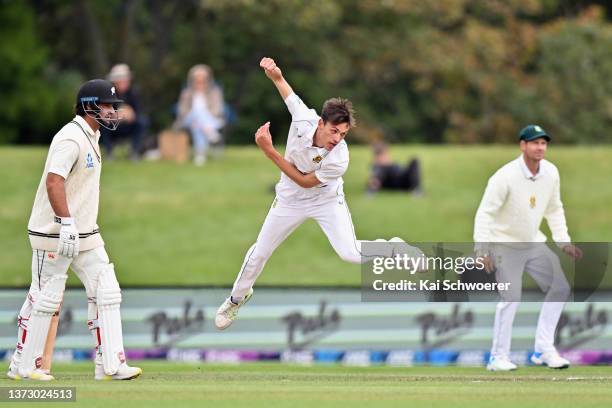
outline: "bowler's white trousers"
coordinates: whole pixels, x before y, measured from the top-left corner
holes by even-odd
[[[356,238],[350,213],[343,195],[339,195],[322,203],[300,206],[290,206],[279,203],[279,199],[275,199],[264,222],[256,242],[248,250],[241,268],[233,287],[231,295],[234,300],[240,300],[247,294],[264,268],[265,264],[277,247],[300,225],[308,219],[314,219],[322,229],[334,249],[342,260],[353,263],[363,263],[369,259],[362,257],[361,244]],[[380,256],[390,256],[390,254],[380,254]]]
[[[494,257],[496,268],[496,277],[498,282],[511,282],[510,291],[502,294],[503,301],[497,304],[494,325],[493,340],[491,354],[495,357],[506,357],[510,354],[513,321],[521,298],[523,271],[527,272],[536,282],[540,288],[546,295],[540,311],[536,332],[535,351],[542,353],[555,350],[554,341],[554,334],[565,303],[570,294],[570,288],[557,256],[545,243],[529,243],[516,246],[510,246],[503,244],[495,244],[492,253]]]

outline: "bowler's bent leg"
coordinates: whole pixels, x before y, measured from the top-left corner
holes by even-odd
[[[305,212],[303,209],[282,206],[275,200],[264,222],[256,242],[248,250],[237,278],[232,289],[231,298],[233,302],[237,303],[247,295],[265,266],[265,264],[277,247],[306,219]]]
[[[357,264],[365,263],[371,260],[375,257],[388,257],[393,255],[393,245],[381,245],[374,248],[381,253],[364,253],[363,248],[363,243],[368,243],[373,241],[357,240],[350,212],[343,196],[339,195],[337,199],[325,204],[311,208],[309,212],[309,216],[315,219],[326,235],[330,243],[340,258],[344,261]],[[378,240],[384,242],[384,240]]]

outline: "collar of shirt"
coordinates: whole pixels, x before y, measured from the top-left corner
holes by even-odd
[[[301,139],[301,146],[305,148],[312,147],[316,147],[313,144],[314,136],[316,132],[317,128],[316,124],[309,132],[304,134],[300,139]]]
[[[84,118],[78,115],[77,115],[72,119],[76,122],[82,126],[82,127],[88,135],[89,137],[93,138],[96,142],[96,144],[99,140],[100,136],[100,132],[99,130],[95,132],[93,131],[87,122]]]
[[[316,149],[319,154],[324,157],[330,152],[323,147],[319,147],[314,145],[314,136],[318,128],[319,127],[315,124],[314,128],[306,134],[302,136],[301,144],[302,148],[309,149]]]
[[[519,161],[521,169],[525,178],[529,179],[534,181],[543,175],[543,169],[542,162],[539,163],[539,166],[538,171],[535,176],[527,166],[524,159],[523,155],[521,155],[517,160]]]

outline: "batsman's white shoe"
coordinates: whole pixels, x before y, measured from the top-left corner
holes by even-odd
[[[112,375],[107,375],[104,371],[103,364],[95,364],[95,380],[130,380],[134,379],[138,377],[142,374],[142,369],[138,367],[132,367],[127,365],[127,363],[122,363],[119,367],[118,371]]]
[[[560,356],[557,350],[543,353],[534,353],[531,357],[531,362],[536,365],[541,365],[546,366],[552,369],[565,369],[570,366],[570,362],[566,359]]]
[[[18,370],[13,364],[11,364],[7,373],[7,377],[12,380],[22,380],[22,377],[19,375]]]
[[[511,362],[508,358],[502,357],[495,357],[491,356],[488,363],[486,367],[488,371],[513,371],[517,369],[517,365]]]
[[[231,301],[231,296],[227,298],[224,302],[219,308],[216,313],[215,320],[215,324],[217,328],[221,330],[225,329],[231,325],[236,318],[239,308],[245,304],[252,297],[253,293],[253,289],[251,288],[246,296],[237,304],[236,304]]]
[[[13,374],[17,374],[15,378],[11,379],[17,380],[22,379],[26,380],[41,381],[51,381],[55,380],[54,376],[47,373],[41,369],[36,369],[26,375],[20,375],[13,371]],[[7,372],[7,376],[11,377]]]

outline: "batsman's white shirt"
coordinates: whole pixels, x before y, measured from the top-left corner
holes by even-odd
[[[46,187],[46,180],[48,173],[58,174],[65,179],[65,185],[66,197],[70,213],[74,219],[80,235],[80,251],[87,251],[104,245],[97,223],[101,169],[101,157],[98,143],[100,135],[99,131],[94,132],[83,118],[77,115],[56,134],[51,142],[44,170],[38,188],[28,226],[28,232],[32,248],[49,251],[55,251],[58,244],[60,225],[57,221],[49,200]]]
[[[279,182],[275,188],[279,203],[294,206],[303,206],[335,199],[338,195],[342,195],[343,181],[342,177],[349,165],[349,155],[347,143],[343,140],[330,151],[313,145],[313,139],[320,118],[314,109],[309,109],[296,94],[292,93],[284,100],[292,117],[292,121],[288,136],[285,154],[285,159],[296,166],[298,170],[305,174],[314,172],[321,184],[312,188],[302,188],[283,173]]]
[[[546,237],[540,230],[542,219],[546,218],[554,240],[557,244],[571,242],[567,227],[563,206],[560,196],[560,177],[557,169],[552,163],[541,159],[539,172],[534,176],[527,167],[522,156],[505,165],[501,168],[490,178],[475,218],[474,235],[474,241],[483,243],[492,242],[546,242]]]

